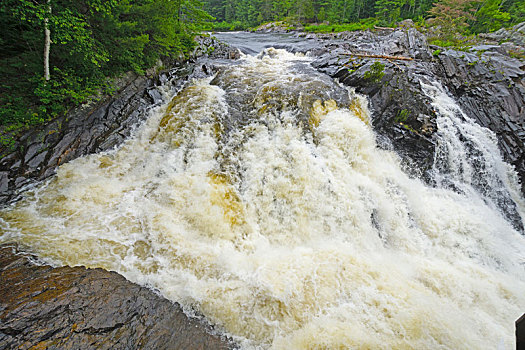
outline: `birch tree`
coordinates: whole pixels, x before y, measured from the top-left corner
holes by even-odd
[[[44,17],[44,34],[45,38],[44,43],[44,55],[43,59],[44,63],[44,77],[46,81],[50,80],[49,58],[50,56],[51,34],[49,27],[49,17],[51,13],[51,7],[50,0],[47,0],[46,9],[46,13]]]

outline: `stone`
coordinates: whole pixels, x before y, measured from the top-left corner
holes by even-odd
[[[41,150],[42,146],[42,144],[40,143],[35,143],[31,145],[30,145],[27,150],[26,150],[24,159],[26,164],[30,159],[31,159]]]
[[[7,191],[8,190],[9,182],[9,173],[7,172],[0,172],[0,193],[3,193]]]
[[[154,102],[155,103],[156,103],[162,100],[162,96],[160,92],[157,89],[153,88],[154,89],[149,89],[147,93],[149,93],[148,94]]]
[[[515,322],[516,332],[516,349],[519,350],[525,350],[525,314],[524,314]]]
[[[46,151],[40,153],[31,159],[27,164],[28,167],[31,168],[37,168],[42,165],[48,152]]]
[[[98,269],[87,269],[83,267],[54,267],[40,263],[36,257],[13,245],[0,245],[0,344],[1,349],[178,349],[232,349],[236,347],[232,341],[213,334],[213,328],[201,320],[187,317],[178,304],[170,302],[153,291],[130,282],[117,273]]]

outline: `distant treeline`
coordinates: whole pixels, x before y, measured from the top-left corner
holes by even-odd
[[[525,20],[525,0],[368,0],[204,0],[205,10],[216,19],[216,23],[231,24],[233,30],[249,27],[253,27],[265,22],[285,20],[291,23],[299,22],[303,24],[329,22],[333,24],[360,23],[375,23],[379,25],[390,25],[404,19],[411,19],[422,22],[426,19],[435,18],[439,24],[448,25],[462,29],[468,27],[470,32],[475,33],[484,32],[498,29],[503,26],[518,23]]]

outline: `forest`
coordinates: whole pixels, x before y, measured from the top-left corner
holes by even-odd
[[[192,37],[201,31],[202,23],[211,19],[202,9],[200,3],[194,0],[3,0],[0,4],[0,26],[4,29],[0,41],[0,124],[12,129],[41,123],[65,112],[71,107],[84,102],[91,96],[111,88],[111,79],[129,71],[140,73],[158,63],[159,59],[175,59],[183,57],[189,53],[195,44]]]
[[[112,79],[125,72],[134,71],[140,74],[149,68],[159,64],[159,60],[180,59],[188,56],[195,44],[193,37],[204,30],[237,30],[251,28],[269,21],[285,21],[286,25],[317,31],[334,31],[371,28],[375,26],[393,26],[396,22],[410,18],[420,25],[432,26],[442,31],[445,40],[460,33],[467,35],[496,30],[525,20],[525,2],[521,0],[207,0],[198,0],[3,0],[0,4],[0,21],[3,31],[0,41],[0,119],[1,134],[47,121],[98,94],[111,93]],[[10,139],[0,135],[0,144],[9,144]]]
[[[322,31],[326,24],[331,24],[330,29],[339,30],[371,28],[375,25],[392,26],[396,23],[405,19],[411,19],[422,25],[442,26],[444,31],[451,30],[469,33],[477,33],[497,30],[503,26],[507,26],[525,21],[525,2],[520,0],[339,0],[204,0],[204,9],[216,19],[214,26],[216,30],[225,29],[238,30],[256,26],[264,22],[284,20],[288,23],[306,25],[306,30]],[[325,25],[307,26],[312,23]]]

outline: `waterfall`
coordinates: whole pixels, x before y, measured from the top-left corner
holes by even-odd
[[[432,104],[437,114],[438,136],[438,144],[435,155],[434,166],[434,177],[438,185],[454,189],[470,196],[482,196],[488,203],[500,209],[505,216],[515,223],[516,227],[522,228],[523,217],[525,210],[525,203],[522,197],[516,172],[513,167],[503,161],[499,150],[496,136],[492,131],[477,124],[464,113],[458,105],[446,92],[442,85],[436,81],[428,83],[420,81],[423,92],[432,99]]]
[[[403,173],[397,154],[377,147],[366,101],[310,67],[309,58],[270,48],[256,57],[244,56],[239,64],[222,67],[214,77],[194,81],[153,113],[141,128],[117,150],[82,157],[59,167],[56,177],[26,193],[24,199],[0,212],[3,242],[16,241],[30,246],[44,259],[55,264],[82,265],[115,270],[132,281],[158,289],[166,297],[181,304],[188,314],[201,314],[246,349],[366,348],[461,349],[513,348],[515,319],[525,310],[525,240],[490,200],[504,191],[519,200],[511,170],[496,153],[494,136],[462,117],[439,86],[422,82],[422,88],[434,98],[440,118],[441,141],[435,167],[442,185],[433,188]],[[484,162],[479,169],[467,160],[474,149]],[[455,142],[466,139],[471,146]],[[484,186],[488,189],[481,195],[478,189]]]

